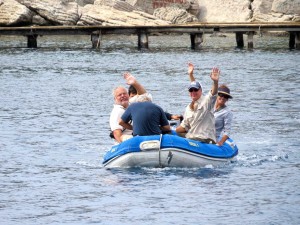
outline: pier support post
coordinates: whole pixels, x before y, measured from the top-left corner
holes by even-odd
[[[248,32],[248,49],[253,49],[253,40],[254,32],[250,31],[252,32]]]
[[[144,31],[143,31],[139,33],[138,36],[138,49],[148,49],[148,34]]]
[[[27,38],[27,47],[30,48],[37,48],[37,36],[39,35],[34,34],[32,35],[28,35]]]
[[[296,32],[295,35],[295,49],[300,50],[300,32]]]
[[[100,48],[101,32],[96,32],[98,33],[93,33],[91,34],[92,48],[94,49],[98,49]]]
[[[289,47],[290,49],[294,49],[295,47],[295,37],[296,39],[294,32],[290,32],[289,41]]]
[[[237,47],[239,48],[243,48],[244,46],[243,33],[241,32],[236,32],[236,37]]]
[[[196,50],[200,49],[201,47],[201,45],[203,41],[203,33],[194,33],[190,34],[191,45],[191,49]]]

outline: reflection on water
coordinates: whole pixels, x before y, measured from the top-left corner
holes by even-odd
[[[26,49],[26,39],[1,37],[0,62],[0,154],[0,212],[1,222],[8,224],[150,224],[200,224],[237,224],[247,221],[251,224],[298,224],[299,182],[299,131],[300,105],[298,101],[300,80],[299,51],[289,51],[287,37],[256,37],[253,50],[235,49],[235,38],[205,38],[203,50],[191,51],[189,36],[182,35],[173,37],[149,37],[150,50],[137,51],[137,37],[104,37],[100,50],[92,50],[90,40],[87,36],[71,37],[38,37],[38,49]],[[219,66],[221,70],[221,83],[227,83],[231,89],[234,98],[228,103],[234,114],[233,137],[239,148],[239,154],[236,162],[219,168],[178,169],[104,169],[101,164],[103,155],[114,143],[108,136],[109,125],[108,121],[113,102],[111,89],[120,84],[126,85],[121,75],[129,70],[151,93],[155,102],[171,113],[181,113],[190,100],[186,89],[188,84],[187,67],[188,60],[196,65],[195,76],[202,82],[205,94],[211,86],[209,74],[212,67]]]

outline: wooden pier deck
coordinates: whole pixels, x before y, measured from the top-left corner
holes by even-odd
[[[218,32],[223,33],[235,33],[237,47],[244,48],[244,35],[247,35],[247,47],[251,49],[253,46],[253,36],[257,34],[268,32],[285,32],[289,33],[289,48],[294,49],[300,49],[300,22],[295,23],[195,23],[179,25],[146,26],[37,26],[15,27],[0,27],[0,41],[2,35],[19,35],[27,37],[27,48],[37,48],[37,40],[38,36],[51,35],[91,35],[92,48],[100,48],[101,44],[101,37],[104,35],[138,35],[138,48],[149,48],[148,39],[149,35],[154,35],[158,34],[165,35],[173,34],[174,35],[189,34],[191,42],[191,49],[200,49],[204,34],[210,34]]]

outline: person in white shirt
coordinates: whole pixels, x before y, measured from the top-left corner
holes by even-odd
[[[135,89],[137,93],[136,97],[134,99],[130,98],[126,88],[122,86],[119,86],[113,89],[114,103],[114,105],[112,111],[110,115],[110,128],[112,132],[112,136],[115,140],[118,144],[119,143],[131,137],[132,137],[132,130],[126,129],[124,129],[120,124],[119,126],[119,121],[124,112],[131,102],[135,102],[138,97],[143,95],[147,93],[145,89],[130,73],[126,72],[124,76],[128,85],[132,85]]]
[[[125,111],[131,103],[142,102],[146,99],[152,102],[152,97],[150,93],[148,93],[142,85],[136,80],[134,76],[127,72],[127,73],[123,74],[127,84],[130,85],[128,91],[122,86],[116,87],[113,91],[114,100],[114,104],[113,109],[110,115],[110,121],[111,137],[115,139],[116,144],[126,140],[132,137],[133,130],[129,129],[126,129],[119,124],[121,117]],[[179,115],[172,114],[165,112],[168,120],[178,120],[183,116]],[[131,125],[133,125],[132,123],[131,121]]]

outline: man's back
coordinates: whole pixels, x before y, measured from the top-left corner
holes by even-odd
[[[165,126],[169,125],[168,121],[164,112],[161,107],[158,106],[152,103],[153,102],[142,102],[134,103],[130,105],[122,116],[122,120],[127,123],[131,120],[133,121],[133,135],[138,135],[143,136],[150,135],[161,134],[161,131],[160,126]]]

